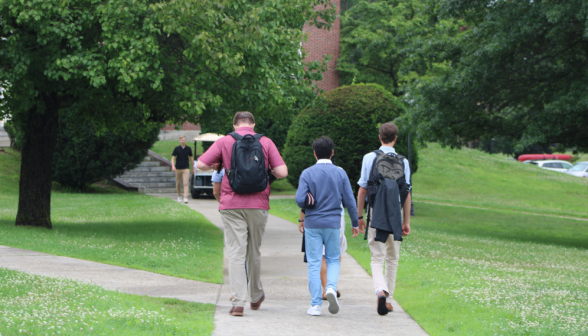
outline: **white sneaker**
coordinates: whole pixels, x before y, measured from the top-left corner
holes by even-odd
[[[184,203],[188,203],[188,199],[186,198],[183,199]]]
[[[180,196],[179,195],[177,199],[179,203],[180,202],[182,201],[182,197]]]
[[[321,306],[317,305],[316,306],[312,306],[308,309],[307,314],[313,316],[320,316],[321,314]]]
[[[337,294],[335,290],[331,287],[329,287],[326,291],[326,297],[329,303],[328,309],[331,314],[337,314],[339,310],[339,306],[337,298]]]

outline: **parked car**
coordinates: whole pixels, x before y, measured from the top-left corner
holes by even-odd
[[[568,169],[572,167],[572,166],[573,165],[566,161],[560,160],[527,160],[529,161],[525,161],[522,163],[532,164],[537,166],[543,169],[551,170],[561,172],[567,172]]]
[[[211,179],[213,174],[213,170],[205,171],[199,170],[195,170],[195,173],[191,176],[190,181],[190,187],[192,198],[196,199],[200,198],[202,194],[204,194],[210,197],[213,197],[213,185]],[[202,134],[194,138],[194,148],[197,148],[197,142],[214,142],[219,139],[223,137],[223,135],[211,133],[205,133],[207,134]],[[196,166],[196,163],[193,164]]]
[[[581,162],[577,163],[565,172],[568,174],[580,177],[588,177],[588,161],[584,161],[586,162]]]

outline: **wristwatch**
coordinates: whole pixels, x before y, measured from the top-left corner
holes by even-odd
[[[365,217],[362,216],[358,217],[358,220],[365,219],[363,218]]]
[[[299,224],[300,223],[304,222],[304,219],[298,219]]]

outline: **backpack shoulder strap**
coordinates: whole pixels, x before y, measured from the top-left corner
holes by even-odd
[[[236,132],[232,132],[228,134],[230,135],[237,141],[241,140],[244,137],[240,135]]]
[[[372,153],[376,153],[374,154],[379,155],[385,153],[381,150],[380,149],[372,151]]]
[[[252,136],[255,138],[258,142],[264,135],[262,134],[256,134]]]

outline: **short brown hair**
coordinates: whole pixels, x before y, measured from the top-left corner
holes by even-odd
[[[381,141],[386,144],[392,143],[396,138],[399,132],[398,128],[394,123],[388,122],[390,123],[385,123],[380,126],[379,130],[379,134],[381,138]]]
[[[233,121],[233,125],[240,125],[238,124],[242,121],[240,120],[246,119],[249,124],[254,124],[255,122],[254,117],[252,114],[252,113],[245,111],[240,111],[235,114]]]

